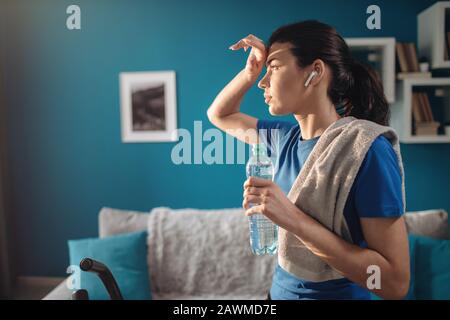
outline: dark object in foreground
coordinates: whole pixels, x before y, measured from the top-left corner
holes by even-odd
[[[112,300],[123,300],[123,297],[118,286],[116,281],[113,276],[110,270],[102,263],[98,261],[94,260],[90,258],[84,258],[80,263],[80,269],[87,272],[92,272],[96,274],[100,278],[108,293]],[[79,289],[72,294],[72,300],[89,300],[89,295],[86,289]]]

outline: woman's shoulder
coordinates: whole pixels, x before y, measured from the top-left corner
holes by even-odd
[[[380,135],[373,142],[368,150],[362,165],[361,170],[364,171],[371,171],[375,169],[380,170],[382,167],[384,172],[388,167],[390,170],[399,171],[398,160],[397,155],[394,149],[392,144],[386,136]]]
[[[370,152],[378,155],[382,155],[387,153],[394,154],[395,154],[395,151],[393,147],[391,142],[388,139],[388,138],[383,135],[379,135],[373,142],[370,147],[368,152]]]
[[[389,139],[381,135],[374,140],[367,153],[357,175],[354,185],[356,206],[360,217],[392,217],[401,215],[403,211],[402,192],[403,184],[399,161],[396,153]]]

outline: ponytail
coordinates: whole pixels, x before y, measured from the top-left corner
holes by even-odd
[[[357,61],[353,60],[350,69],[351,69],[352,79],[345,95],[347,101],[345,104],[345,116],[353,116],[359,119],[366,119],[385,126],[389,125],[389,118],[390,116],[389,105],[385,96],[382,83],[377,73],[369,66],[367,66]]]

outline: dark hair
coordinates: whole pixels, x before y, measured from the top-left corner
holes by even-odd
[[[308,20],[280,27],[270,37],[267,48],[276,43],[291,43],[294,47],[290,50],[297,59],[298,66],[302,68],[311,64],[317,59],[321,60],[332,69],[332,78],[328,90],[328,95],[342,116],[353,116],[359,119],[366,119],[382,125],[388,125],[390,116],[389,105],[384,94],[382,82],[377,74],[372,68],[353,59],[349,48],[345,41],[333,27],[315,20]]]

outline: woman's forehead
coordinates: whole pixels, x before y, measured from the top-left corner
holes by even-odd
[[[272,44],[269,49],[268,54],[270,54],[273,52],[280,50],[285,50],[290,49],[294,47],[292,43],[286,42],[282,43],[278,42],[276,42]]]
[[[268,60],[273,58],[277,58],[277,56],[278,56],[282,55],[280,54],[286,51],[290,50],[290,48],[286,48],[284,49],[280,49],[270,52],[269,53],[267,59]]]
[[[279,44],[280,43],[275,43],[270,47],[267,58],[267,62],[269,62],[274,59],[287,58],[288,55],[289,57],[290,50],[293,46],[289,43],[285,43]]]

